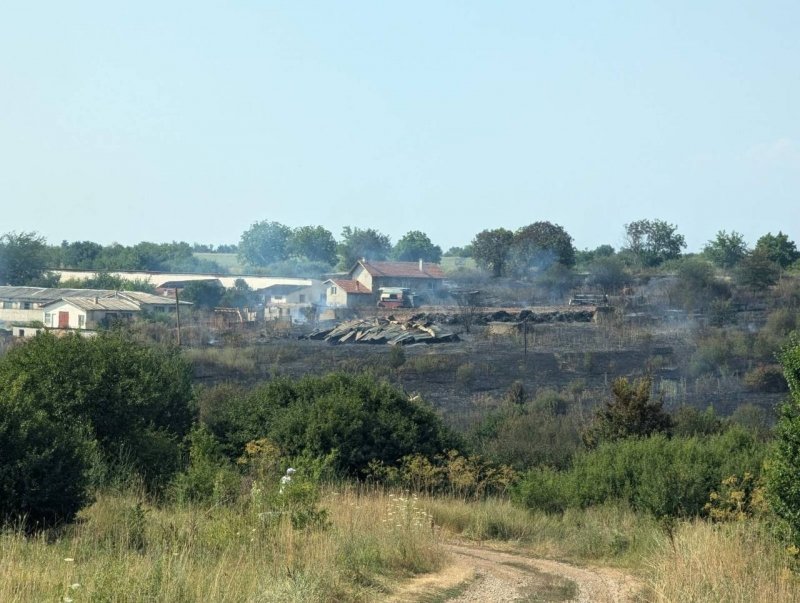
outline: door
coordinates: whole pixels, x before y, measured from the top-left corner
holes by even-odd
[[[69,311],[59,311],[58,316],[58,328],[69,328]]]

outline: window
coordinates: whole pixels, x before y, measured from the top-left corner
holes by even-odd
[[[31,302],[24,302],[23,305],[23,309],[28,310],[32,308],[32,306]]]
[[[78,317],[78,328],[85,328],[86,316],[82,314],[81,313]]]
[[[45,326],[52,326],[52,314],[50,313],[45,313],[44,316],[44,322]]]
[[[9,301],[6,301],[2,302],[2,308],[5,309],[12,309],[13,307],[13,303]]]
[[[300,294],[299,297],[299,303],[305,303],[306,299],[306,297],[304,294]]]
[[[331,294],[334,294],[334,296],[337,292],[337,287],[333,286],[330,290]]]

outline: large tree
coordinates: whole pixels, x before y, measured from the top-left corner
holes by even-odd
[[[392,254],[393,258],[400,261],[416,261],[421,259],[427,262],[439,263],[442,256],[442,250],[438,245],[434,245],[426,233],[419,231],[408,231],[396,244],[393,249]]]
[[[49,254],[45,239],[34,232],[9,232],[0,237],[0,284],[17,285],[25,285],[33,283],[44,276],[47,265]]]
[[[764,253],[769,259],[777,264],[783,269],[800,259],[800,252],[798,252],[795,242],[789,239],[787,235],[780,231],[776,236],[769,233],[761,237],[757,242],[755,248],[756,250]]]
[[[304,226],[293,229],[289,241],[289,251],[291,255],[309,260],[313,262],[322,262],[332,266],[337,262],[336,242],[331,232],[321,226]]]
[[[514,235],[511,231],[503,228],[485,230],[477,234],[471,243],[472,256],[481,268],[491,270],[493,277],[499,277],[505,275],[509,258],[510,250]]]
[[[292,232],[289,227],[277,222],[265,220],[254,224],[242,234],[238,248],[239,257],[242,262],[252,266],[263,267],[275,262],[281,261],[289,257],[289,244]]]
[[[338,246],[340,261],[339,266],[344,269],[348,269],[361,259],[374,260],[378,261],[387,259],[392,249],[390,237],[370,228],[364,229],[347,226],[342,229],[341,240]]]
[[[519,274],[528,274],[531,270],[538,272],[546,270],[555,263],[559,263],[566,267],[572,267],[575,263],[575,252],[572,242],[572,238],[562,226],[545,221],[539,221],[518,229],[514,234],[511,246],[511,256],[515,272]]]
[[[748,250],[742,234],[733,230],[729,235],[724,229],[717,232],[715,239],[708,242],[703,250],[704,254],[717,266],[728,269],[733,268],[746,256]]]
[[[625,225],[626,241],[626,249],[631,252],[640,264],[644,266],[657,266],[667,260],[679,258],[682,249],[686,247],[685,237],[677,232],[677,226],[661,220],[651,220],[643,219]]]

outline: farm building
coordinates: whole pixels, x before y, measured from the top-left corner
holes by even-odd
[[[311,285],[278,284],[259,289],[256,293],[263,298],[265,320],[280,320],[305,321],[308,310],[317,305],[325,305],[326,301],[325,288],[321,282],[314,280]]]
[[[378,300],[378,293],[381,288],[401,288],[410,290],[419,296],[436,293],[442,288],[445,276],[438,264],[419,262],[366,261],[362,259],[355,264],[344,278],[326,280],[327,292],[327,305],[332,306],[344,306],[351,307],[376,304]]]

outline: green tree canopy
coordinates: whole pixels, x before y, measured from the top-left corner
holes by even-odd
[[[643,219],[625,225],[626,241],[626,249],[631,252],[642,266],[657,266],[665,261],[680,257],[682,249],[686,247],[685,237],[677,232],[677,226],[658,219],[654,220]]]
[[[480,267],[491,271],[494,277],[499,277],[506,274],[512,242],[514,237],[512,232],[503,228],[482,231],[476,235],[470,245],[472,249],[472,256]]]
[[[773,235],[769,233],[759,238],[756,244],[755,249],[765,254],[767,258],[774,262],[783,269],[800,259],[800,252],[798,252],[795,242],[789,239],[787,235],[779,231],[778,235]]]
[[[220,306],[225,289],[218,281],[210,281],[198,280],[186,283],[181,294],[181,300],[192,302],[196,308],[204,308],[208,309]]]
[[[587,283],[596,287],[605,293],[615,293],[632,282],[632,276],[628,271],[623,261],[615,256],[605,256],[595,257],[588,266],[589,274]]]
[[[344,269],[349,269],[359,260],[363,258],[376,261],[385,260],[389,257],[392,248],[389,236],[370,228],[364,229],[347,226],[343,228],[338,248],[340,260],[339,266]]]
[[[532,270],[536,272],[547,270],[553,263],[559,263],[569,268],[575,264],[575,252],[572,242],[572,238],[562,226],[545,221],[540,221],[521,228],[514,233],[511,245],[510,255],[515,272],[519,274],[527,274]]]
[[[251,266],[262,267],[285,259],[289,256],[290,248],[289,244],[293,232],[289,227],[277,222],[264,220],[253,224],[249,229],[242,234],[238,247],[239,260]]]
[[[20,286],[30,284],[43,277],[46,269],[49,256],[49,252],[44,238],[34,232],[9,232],[0,237],[0,284],[16,285]]]
[[[426,233],[419,231],[409,231],[396,243],[392,251],[393,258],[400,261],[416,261],[421,259],[427,262],[436,263],[440,262],[442,255],[442,250],[438,245],[434,245]]]
[[[748,249],[742,234],[734,231],[729,234],[724,230],[717,231],[716,238],[707,243],[702,252],[717,266],[728,269],[733,268],[746,256]]]
[[[331,232],[321,226],[303,226],[292,230],[288,245],[289,253],[297,257],[304,258],[312,262],[321,262],[333,266],[337,260],[337,247],[336,242]]]

